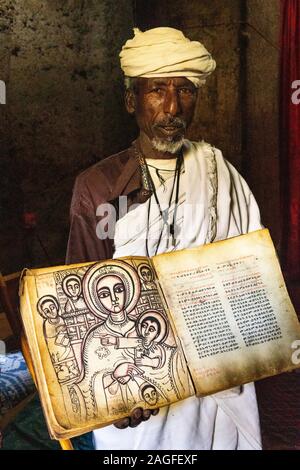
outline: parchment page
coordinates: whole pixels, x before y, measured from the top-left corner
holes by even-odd
[[[29,271],[23,280],[22,316],[33,360],[44,410],[51,435],[55,438],[70,437],[115,421],[129,414],[135,407],[156,408],[185,398],[195,393],[180,344],[173,332],[164,301],[150,260],[142,257],[93,263]]]
[[[152,259],[177,330],[182,338],[185,353],[198,395],[204,395],[296,368],[295,348],[300,337],[299,323],[287,292],[274,248],[268,230],[260,230],[246,235],[192,249],[158,255]]]

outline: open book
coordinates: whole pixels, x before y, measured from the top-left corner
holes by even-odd
[[[300,329],[296,314],[290,301],[268,230],[261,230],[245,235],[196,248],[167,253],[153,257],[130,257],[94,263],[26,270],[20,288],[22,317],[37,379],[40,396],[51,437],[59,439],[71,437],[111,423],[127,415],[136,407],[151,408],[161,407],[193,395],[204,396],[296,368],[295,349],[300,339]]]

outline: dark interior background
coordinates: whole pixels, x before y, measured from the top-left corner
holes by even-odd
[[[123,87],[118,55],[123,43],[133,35],[132,30],[134,24],[142,29],[159,26],[179,27],[192,39],[202,41],[217,61],[217,70],[200,93],[195,119],[189,135],[193,140],[202,138],[220,148],[227,159],[237,167],[249,183],[260,206],[263,222],[271,231],[275,244],[279,249],[281,230],[279,198],[278,100],[279,78],[279,52],[280,2],[275,0],[127,0],[0,0],[0,79],[5,81],[7,86],[7,105],[0,105],[0,269],[4,274],[29,266],[41,266],[63,262],[68,234],[68,214],[74,177],[83,169],[103,158],[127,147],[136,134],[135,122],[126,115],[123,104]],[[24,224],[25,214],[32,214],[33,222]]]

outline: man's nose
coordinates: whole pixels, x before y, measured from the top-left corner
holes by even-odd
[[[164,103],[164,113],[172,116],[176,116],[181,112],[181,108],[179,98],[176,89],[169,89],[171,90],[167,90]]]

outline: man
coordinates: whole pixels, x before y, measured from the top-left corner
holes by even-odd
[[[90,261],[130,255],[155,255],[162,252],[195,246],[238,235],[261,228],[259,211],[253,196],[244,180],[223,157],[220,151],[203,142],[191,142],[185,139],[185,133],[193,117],[198,89],[215,69],[216,63],[202,44],[188,39],[180,31],[170,28],[156,28],[143,33],[135,28],[135,37],[125,43],[120,55],[126,86],[125,100],[127,111],[135,116],[140,132],[131,148],[100,162],[80,175],[75,185],[71,209],[71,227],[67,257],[67,263]],[[254,384],[248,385],[203,399],[194,397],[161,409],[157,416],[152,416],[149,422],[141,422],[151,416],[148,410],[137,410],[137,414],[120,421],[119,428],[127,427],[126,432],[111,426],[94,432],[95,448],[106,449],[261,449],[260,432]],[[124,196],[129,210],[124,210]]]

